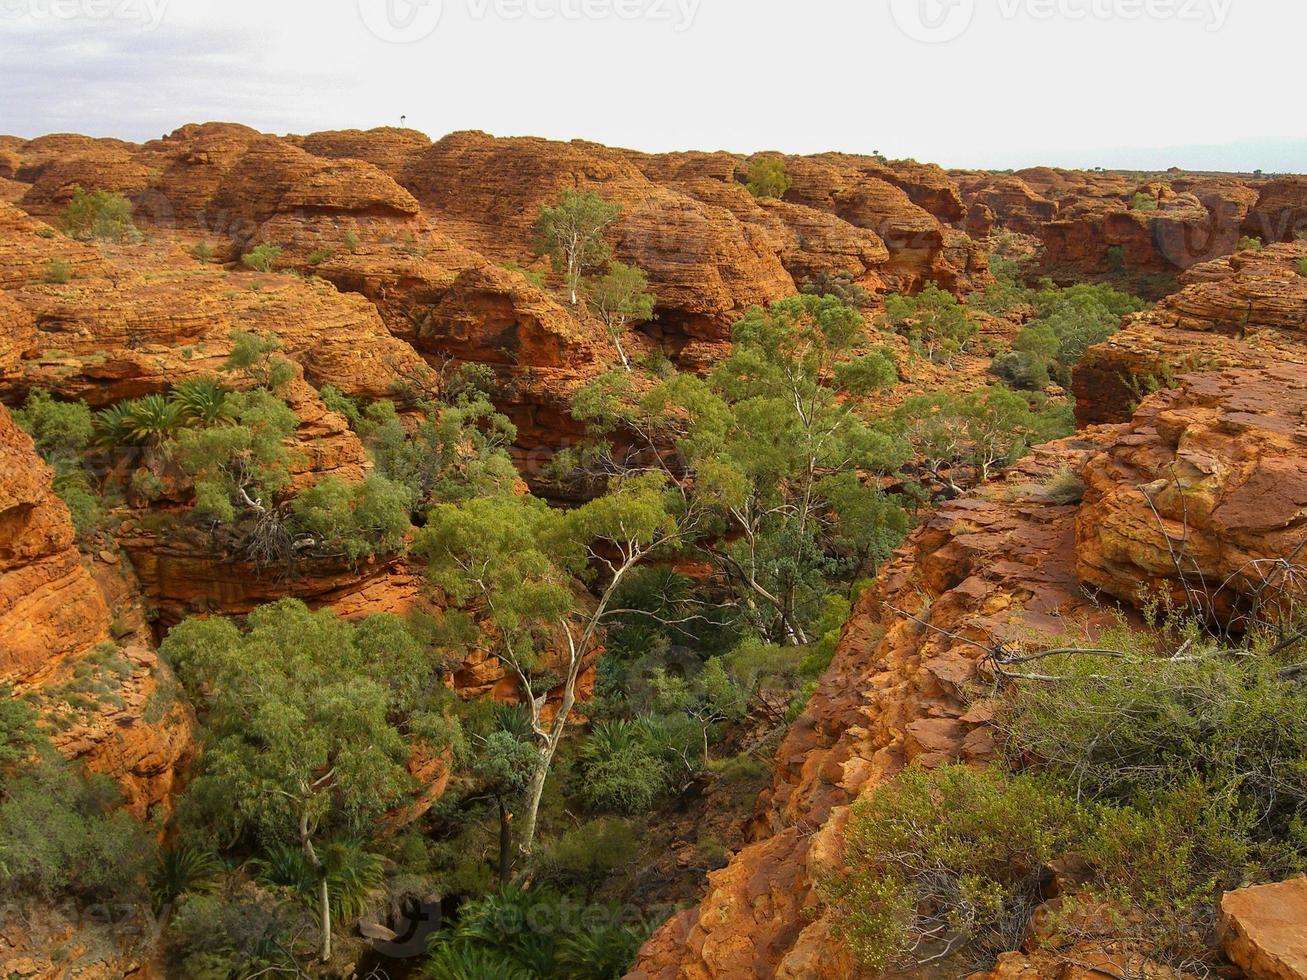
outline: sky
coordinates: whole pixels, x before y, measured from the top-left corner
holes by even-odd
[[[405,124],[436,137],[459,129],[582,140],[654,151],[693,149],[874,152],[961,167],[1008,168],[1036,165],[1249,170],[1307,172],[1303,60],[1307,5],[1299,0],[220,0],[0,0],[0,132],[27,137],[67,131],[144,141],[190,122],[235,120],[275,134]]]

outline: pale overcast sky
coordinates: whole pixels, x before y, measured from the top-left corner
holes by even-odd
[[[27,137],[64,130],[144,141],[191,121],[236,120],[275,133],[406,123],[435,137],[460,129],[594,141],[649,150],[698,149],[872,152],[936,161],[948,166],[1017,167],[1034,164],[1307,171],[1306,84],[1307,3],[1297,0],[220,0],[0,0],[0,131]]]

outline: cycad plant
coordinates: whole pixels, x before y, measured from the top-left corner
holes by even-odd
[[[164,396],[156,393],[144,396],[127,403],[125,420],[131,441],[139,444],[160,445],[176,428],[178,417],[177,408]]]
[[[178,422],[184,425],[203,427],[232,424],[235,416],[228,398],[228,392],[213,378],[199,378],[181,382],[172,390],[171,399]]]
[[[149,877],[149,888],[156,909],[161,909],[176,901],[184,893],[206,889],[223,869],[222,861],[211,851],[183,845],[162,851],[156,864]]]
[[[131,432],[130,415],[127,403],[120,403],[97,412],[93,421],[94,443],[101,448],[110,449],[123,445],[131,441]]]

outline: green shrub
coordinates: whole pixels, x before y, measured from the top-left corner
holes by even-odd
[[[568,831],[547,848],[543,858],[550,877],[565,885],[577,884],[585,888],[588,895],[597,886],[619,869],[632,863],[638,853],[638,842],[634,829],[624,820],[606,817],[584,823]]]
[[[363,418],[358,401],[345,395],[338,389],[331,385],[325,385],[319,390],[319,395],[327,409],[345,417],[351,429],[358,432]]]
[[[73,275],[73,266],[69,261],[59,258],[54,258],[47,262],[43,276],[43,281],[50,284],[64,284],[70,281]]]
[[[37,763],[24,765],[20,771],[6,774],[0,794],[0,887],[6,894],[31,896],[49,900],[67,897],[82,897],[100,901],[131,896],[154,851],[144,827],[120,807],[116,786],[104,777],[86,777],[47,747]]]
[[[230,393],[223,402],[230,412],[231,424],[199,429],[183,429],[176,434],[176,457],[182,468],[195,479],[196,512],[229,524],[236,519],[237,508],[246,508],[246,497],[261,501],[264,508],[270,507],[276,496],[289,485],[291,455],[284,443],[298,427],[298,416],[280,399],[264,389]]]
[[[190,255],[199,262],[207,262],[211,261],[214,255],[214,249],[205,241],[200,241],[194,245],[190,251]]]
[[[360,482],[350,485],[334,477],[326,477],[294,498],[291,508],[296,527],[317,538],[317,550],[339,552],[353,562],[374,554],[395,552],[402,548],[410,525],[411,493],[407,487],[372,472]]]
[[[1154,196],[1142,191],[1135,194],[1130,205],[1131,210],[1146,212],[1156,211],[1158,208],[1158,201]]]
[[[228,980],[235,976],[247,977],[284,973],[293,975],[299,971],[295,956],[297,938],[307,930],[302,909],[281,894],[272,894],[250,882],[232,882],[221,891],[189,892],[184,895],[168,925],[168,949],[175,974],[196,980]]]
[[[32,389],[24,407],[13,412],[14,421],[32,437],[37,449],[47,461],[76,459],[92,442],[94,427],[90,410],[84,402],[72,402],[56,401],[45,389]]]
[[[1038,672],[1063,678],[1057,683],[1020,685],[1012,691],[1000,720],[1012,753],[1038,760],[1039,767],[1096,800],[1129,804],[1181,790],[1197,779],[1217,796],[1238,802],[1240,810],[1259,814],[1262,839],[1267,842],[1294,840],[1299,813],[1307,812],[1307,780],[1283,778],[1290,772],[1307,774],[1307,694],[1298,683],[1278,676],[1284,661],[1259,655],[1217,656],[1215,643],[1190,625],[1175,639],[1159,638],[1121,627],[1095,639],[1094,647],[1116,651],[1116,656],[1070,653],[1041,660]],[[1159,646],[1172,649],[1187,641],[1186,658],[1159,656]]]
[[[1044,486],[1045,499],[1057,505],[1067,505],[1081,502],[1085,492],[1085,484],[1080,472],[1067,464],[1055,471]]]
[[[542,289],[546,287],[547,281],[545,273],[529,269],[516,262],[506,262],[501,264],[501,267],[507,270],[518,274],[534,285]]]
[[[1264,248],[1262,239],[1258,237],[1248,236],[1243,236],[1238,241],[1236,245],[1236,251],[1243,251],[1247,250],[1260,251]]]
[[[281,247],[270,243],[262,243],[243,255],[241,260],[249,269],[260,272],[271,272],[282,253]]]
[[[226,389],[214,378],[201,378],[184,381],[173,388],[169,399],[178,424],[201,427],[231,424],[234,420],[233,407],[228,401]]]
[[[181,896],[189,892],[206,890],[213,885],[215,879],[224,869],[222,862],[213,851],[183,845],[160,851],[156,864],[149,874],[148,884],[156,909],[161,909],[176,902]]]
[[[229,335],[233,345],[232,350],[224,366],[225,371],[242,374],[255,386],[271,391],[277,391],[294,378],[296,372],[293,364],[278,354],[282,344],[276,334],[263,335],[245,331],[234,331]]]
[[[345,248],[352,253],[357,251],[360,246],[360,240],[358,235],[352,230],[348,230],[343,234],[342,242]]]
[[[579,763],[584,776],[580,789],[581,798],[592,808],[630,814],[644,813],[651,809],[656,799],[668,788],[673,772],[661,755],[647,727],[637,722],[620,720],[598,723],[581,748]]]
[[[748,168],[747,188],[755,197],[781,199],[791,186],[792,182],[788,174],[785,161],[777,157],[759,157],[751,161]]]
[[[327,247],[321,247],[310,252],[306,258],[307,265],[315,266],[332,258],[335,254],[334,249]]]
[[[133,205],[123,195],[102,190],[88,191],[75,186],[71,200],[59,218],[59,226],[69,236],[82,241],[103,240],[119,243],[138,241],[142,237],[132,221]]]
[[[1300,276],[1307,277],[1307,259],[1300,259],[1297,264],[1297,271]]]
[[[800,292],[811,295],[822,296],[833,296],[846,306],[861,310],[869,309],[875,302],[875,296],[867,289],[854,281],[852,275],[846,272],[837,272],[833,274],[823,270],[814,277],[806,278],[800,283]]]
[[[997,952],[1019,948],[1032,911],[1042,900],[1040,885],[1045,865],[1084,837],[1088,817],[1073,800],[1039,779],[959,766],[946,766],[933,770],[910,769],[856,803],[846,831],[842,869],[820,885],[835,914],[835,930],[861,962],[875,972],[908,965],[910,952],[917,959],[967,945],[982,963]]]
[[[1027,294],[1037,311],[1037,316],[1023,327],[1011,351],[995,357],[991,370],[1014,388],[1039,390],[1055,379],[1064,388],[1070,385],[1072,371],[1090,347],[1103,341],[1117,331],[1124,316],[1144,308],[1144,301],[1105,285],[1080,284],[1066,288],[1047,286]]]

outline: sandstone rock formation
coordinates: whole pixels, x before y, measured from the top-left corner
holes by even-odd
[[[1278,559],[1307,547],[1307,381],[1302,334],[1295,326],[1307,321],[1307,305],[1293,305],[1300,288],[1286,272],[1304,247],[1285,245],[1195,271],[1193,284],[1125,331],[1148,330],[1179,351],[1190,336],[1219,335],[1230,295],[1240,295],[1276,336],[1274,354],[1232,335],[1227,353],[1234,364],[1173,377],[1122,424],[1085,429],[1079,436],[1041,447],[998,482],[942,506],[918,528],[860,601],[841,637],[833,663],[778,751],[773,786],[760,799],[755,842],[736,853],[727,867],[711,874],[703,903],[674,917],[646,944],[630,976],[634,980],[725,977],[848,978],[860,975],[824,916],[815,883],[838,862],[840,836],[850,803],[906,766],[987,760],[992,753],[987,702],[975,698],[995,646],[1029,648],[1071,631],[1091,634],[1113,612],[1085,586],[1121,600],[1126,612],[1149,589],[1184,600],[1200,589],[1202,611],[1227,620],[1246,606]],[[992,977],[1070,976],[1062,960],[1018,952],[1001,960]],[[1084,500],[1060,505],[1043,498],[1045,480],[1063,466],[1084,477]],[[1217,310],[1216,319],[1202,319],[1201,309]]]
[[[1298,274],[1298,263],[1307,259],[1307,243],[1272,245],[1260,251],[1245,251],[1193,267],[1183,276],[1188,287],[1160,302],[1153,310],[1132,317],[1121,331],[1087,353],[1073,375],[1077,419],[1083,424],[1125,421],[1144,395],[1188,371],[1227,367],[1264,367],[1273,363],[1304,364],[1303,332],[1307,325],[1307,278]]]
[[[1220,906],[1224,949],[1230,960],[1252,980],[1300,980],[1307,975],[1307,878],[1296,878],[1285,882],[1242,889],[1224,894]]]
[[[0,682],[37,704],[57,748],[95,772],[111,776],[123,789],[127,805],[135,814],[167,813],[178,771],[191,752],[192,720],[188,709],[172,700],[172,675],[156,656],[129,585],[113,584],[107,568],[94,577],[76,547],[67,508],[51,491],[52,474],[4,408],[0,406],[0,634],[6,638],[0,660]],[[98,699],[82,693],[87,678],[108,692]],[[116,565],[122,560],[108,552],[106,564]]]

